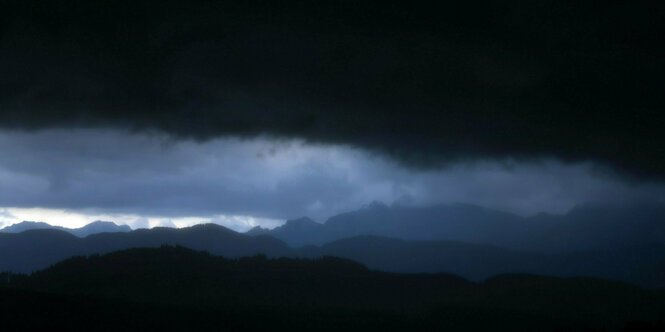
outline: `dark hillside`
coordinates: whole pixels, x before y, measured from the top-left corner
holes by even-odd
[[[361,329],[452,329],[458,331],[491,330],[541,330],[599,328],[618,329],[632,322],[655,325],[665,317],[665,292],[643,290],[626,284],[589,278],[573,278],[567,279],[526,275],[500,275],[482,283],[474,283],[450,274],[400,274],[372,271],[353,261],[329,257],[314,260],[285,258],[271,259],[263,255],[234,259],[228,259],[179,247],[163,246],[159,248],[126,250],[99,256],[75,257],[31,275],[4,275],[2,279],[5,286],[3,301],[5,322],[16,322],[34,308],[43,308],[54,302],[62,303],[70,313],[82,312],[89,314],[79,321],[87,325],[91,316],[106,321],[104,327],[118,327],[122,325],[176,328],[188,321],[194,328],[226,327],[232,330],[252,330],[272,328]],[[58,306],[55,310],[33,311],[40,319],[46,319],[62,308]],[[145,321],[159,315],[166,317],[152,325]],[[72,324],[62,319],[58,319],[59,324]],[[130,310],[133,314],[125,315],[122,310]]]

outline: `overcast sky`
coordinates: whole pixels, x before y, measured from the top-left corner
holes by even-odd
[[[662,199],[663,187],[657,184],[633,183],[599,170],[591,163],[562,163],[553,158],[520,162],[508,159],[450,164],[438,170],[408,168],[388,158],[359,149],[336,145],[308,144],[301,140],[281,140],[262,137],[251,139],[220,138],[201,142],[190,140],[175,140],[164,134],[132,133],[122,130],[96,129],[58,130],[27,131],[0,131],[0,153],[8,157],[0,159],[0,221],[11,223],[22,220],[38,220],[75,227],[97,219],[109,219],[139,228],[158,225],[183,226],[198,222],[216,222],[241,230],[257,225],[272,227],[288,219],[307,215],[321,222],[335,214],[356,209],[375,200],[391,204],[395,202],[403,204],[469,203],[527,215],[543,212],[564,213],[576,205],[591,202],[607,202]]]
[[[460,1],[440,2],[437,7],[406,2],[326,0],[314,1],[159,1],[112,1],[101,7],[92,0],[65,7],[58,1],[26,0],[0,3],[0,223],[31,219],[76,226],[100,217],[141,227],[215,221],[241,230],[254,225],[276,225],[286,219],[306,215],[320,221],[339,212],[356,209],[374,200],[406,204],[471,203],[526,215],[543,211],[563,214],[575,205],[590,202],[662,201],[665,175],[665,132],[661,118],[665,103],[664,2]]]

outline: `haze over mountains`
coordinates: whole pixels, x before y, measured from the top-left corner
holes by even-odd
[[[391,206],[375,203],[359,210],[335,216],[322,225],[304,217],[292,220],[272,230],[256,228],[244,234],[213,224],[208,224],[179,229],[167,228],[142,229],[129,232],[107,232],[78,237],[58,229],[35,229],[22,232],[0,234],[0,271],[31,272],[75,255],[88,255],[138,247],[158,247],[164,244],[179,245],[228,257],[240,257],[262,253],[272,257],[319,257],[327,255],[355,260],[373,269],[394,272],[422,273],[443,272],[454,273],[473,280],[480,280],[501,273],[530,273],[557,276],[590,276],[625,281],[647,287],[665,287],[665,243],[662,206],[580,207],[563,216],[541,214],[533,217],[524,217],[470,205],[440,205],[425,207]]]
[[[422,207],[407,206],[396,204],[390,206],[376,202],[358,210],[333,216],[322,224],[305,217],[288,221],[283,225],[270,230],[258,227],[248,231],[249,235],[269,235],[282,240],[294,247],[306,245],[319,245],[341,239],[363,235],[370,235],[416,241],[455,241],[469,243],[495,245],[517,250],[552,252],[569,252],[591,250],[604,250],[638,246],[665,245],[665,208],[660,205],[622,205],[615,206],[585,205],[575,208],[565,215],[540,214],[528,217],[465,204],[444,204]]]

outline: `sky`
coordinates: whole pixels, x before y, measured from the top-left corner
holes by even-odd
[[[607,1],[600,3],[563,3],[559,1],[453,2],[431,7],[420,3],[356,1],[283,2],[163,1],[157,7],[151,1],[77,2],[70,3],[31,1],[1,2],[0,13],[0,226],[33,219],[76,228],[99,218],[138,227],[182,226],[211,221],[242,231],[257,225],[273,227],[288,219],[307,215],[318,221],[378,201],[403,204],[469,203],[525,215],[542,212],[564,213],[580,203],[663,202],[665,170],[665,133],[659,120],[665,105],[665,53],[661,40],[665,27],[663,3]]]
[[[489,160],[452,164],[440,169],[411,169],[387,157],[349,146],[309,144],[301,140],[289,140],[260,137],[251,139],[221,138],[200,142],[193,140],[175,140],[164,134],[150,134],[104,129],[83,129],[73,130],[53,129],[33,132],[17,131],[0,131],[0,150],[7,158],[0,159],[0,222],[12,223],[24,220],[44,221],[70,227],[79,227],[95,220],[110,220],[137,228],[160,226],[181,227],[203,222],[215,222],[237,230],[245,230],[254,226],[273,227],[289,219],[307,216],[322,222],[332,215],[357,209],[376,200],[389,204],[428,205],[442,203],[468,203],[526,215],[542,212],[561,214],[580,204],[656,200],[664,201],[665,185],[629,182],[590,163],[563,163],[553,158],[527,162]]]

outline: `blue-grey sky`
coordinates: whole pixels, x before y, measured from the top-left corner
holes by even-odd
[[[412,169],[387,158],[356,148],[340,145],[309,144],[301,140],[274,139],[266,136],[251,139],[221,138],[204,141],[175,140],[162,133],[134,133],[123,130],[102,129],[54,130],[35,131],[3,130],[0,134],[0,186],[0,222],[7,224],[26,219],[76,226],[98,219],[108,219],[138,227],[185,225],[212,221],[240,230],[257,225],[272,227],[290,218],[306,216],[322,221],[335,214],[356,209],[375,200],[384,202],[421,205],[458,202],[474,204],[527,215],[543,212],[564,213],[576,205],[591,202],[609,202],[663,199],[664,186],[645,182],[631,182],[603,171],[589,162],[563,163],[551,157],[523,162],[506,159],[454,163],[439,169]]]
[[[661,47],[665,24],[661,16],[665,3],[528,1],[441,2],[434,6],[406,3],[378,5],[371,1],[187,1],[183,0],[108,2],[102,11],[93,0],[65,7],[58,1],[25,0],[3,3],[0,23],[0,223],[30,218],[76,224],[92,218],[107,218],[142,226],[182,224],[214,220],[239,229],[256,224],[273,224],[306,214],[320,221],[335,213],[354,209],[373,200],[419,204],[465,202],[525,214],[543,211],[560,213],[585,202],[661,200],[665,175],[665,134],[660,117],[665,106],[665,48]]]

